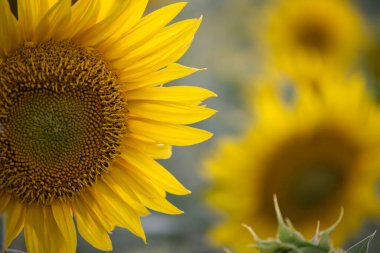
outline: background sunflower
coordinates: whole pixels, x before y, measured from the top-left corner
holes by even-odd
[[[252,79],[256,80],[258,76],[267,76],[268,69],[267,59],[257,36],[257,30],[263,29],[262,16],[262,11],[268,7],[268,1],[253,0],[191,0],[175,21],[196,17],[205,16],[192,46],[180,62],[188,65],[208,69],[183,79],[173,82],[169,85],[187,85],[192,84],[209,89],[218,94],[218,98],[207,102],[208,106],[221,112],[210,120],[194,125],[200,128],[207,129],[215,133],[215,138],[209,142],[192,147],[178,147],[173,149],[173,157],[169,160],[160,160],[160,164],[164,165],[167,169],[175,174],[178,180],[194,193],[185,197],[168,196],[169,200],[184,211],[186,215],[178,216],[168,216],[156,213],[142,219],[146,234],[150,234],[147,246],[138,238],[132,237],[126,230],[116,229],[112,235],[114,252],[121,253],[171,252],[196,253],[225,253],[221,247],[212,246],[204,236],[212,224],[218,223],[221,217],[202,204],[203,192],[211,186],[200,176],[203,174],[201,157],[208,158],[215,148],[214,144],[221,137],[227,135],[239,136],[253,118],[249,110],[251,103],[248,99],[244,99],[251,91]],[[373,27],[377,25],[380,11],[380,3],[376,0],[363,0],[361,1],[345,1],[353,4],[355,11],[359,10],[365,23]],[[168,4],[177,2],[173,0],[159,0],[150,4],[145,13],[149,13]],[[102,252],[94,250],[80,239],[78,246],[78,252]],[[380,225],[375,224],[368,224],[362,231],[363,235],[367,235]],[[359,53],[360,60],[355,64],[361,68],[363,63],[372,64],[370,60]],[[23,250],[23,237],[12,243],[12,248]],[[378,252],[380,248],[380,241],[376,237],[371,248],[372,252]],[[280,90],[288,96],[292,96],[292,92],[288,88]],[[287,84],[285,78],[280,77],[280,81]],[[371,71],[372,67],[368,67],[368,73]],[[284,211],[280,201],[280,208]],[[361,234],[357,238],[364,238]]]

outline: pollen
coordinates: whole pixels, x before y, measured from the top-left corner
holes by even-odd
[[[14,52],[0,64],[0,188],[11,194],[22,202],[49,205],[59,201],[64,201],[75,196],[91,186],[108,170],[109,162],[120,153],[119,147],[122,139],[126,132],[126,116],[127,107],[125,99],[120,91],[117,77],[102,58],[94,51],[79,47],[68,41],[55,41],[51,40],[37,45],[28,44]]]

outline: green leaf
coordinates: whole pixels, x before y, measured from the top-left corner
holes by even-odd
[[[374,233],[368,236],[361,241],[354,245],[349,248],[346,252],[347,253],[367,253],[368,251],[369,244],[374,237],[376,233],[376,230]]]

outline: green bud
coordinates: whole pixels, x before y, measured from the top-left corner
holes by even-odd
[[[327,229],[319,232],[319,223],[318,223],[315,235],[311,240],[306,240],[291,224],[289,220],[284,221],[278,205],[276,196],[274,196],[274,201],[278,225],[278,230],[276,239],[270,239],[264,240],[260,239],[250,227],[246,225],[244,225],[250,232],[256,241],[256,245],[250,245],[259,249],[261,253],[367,253],[369,244],[375,235],[376,231],[371,235],[351,247],[347,251],[338,248],[334,248],[330,239],[332,233],[340,222],[343,216],[343,208],[337,222]]]

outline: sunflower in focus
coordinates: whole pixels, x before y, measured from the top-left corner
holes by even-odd
[[[372,101],[367,95],[361,77],[353,77],[350,81],[344,80],[342,85],[327,82],[317,94],[309,87],[300,90],[292,101],[286,101],[273,89],[267,86],[260,89],[255,98],[257,119],[255,124],[241,140],[225,140],[214,156],[206,162],[207,172],[212,185],[207,200],[214,209],[221,214],[223,220],[210,231],[210,236],[215,244],[230,247],[236,253],[253,252],[247,245],[252,244],[252,237],[240,224],[246,224],[254,229],[260,238],[275,237],[277,230],[277,222],[272,200],[275,193],[285,217],[289,218],[296,229],[310,239],[314,234],[317,222],[321,221],[321,229],[334,223],[339,215],[342,206],[344,210],[344,218],[333,235],[332,241],[339,246],[358,229],[365,218],[379,214],[379,200],[376,195],[376,183],[379,177],[378,162],[380,143],[377,132],[380,124],[379,115]]]
[[[366,34],[363,22],[357,10],[347,0],[323,0],[319,1],[309,0],[288,1],[284,0],[274,0],[264,12],[263,17],[265,24],[265,29],[262,30],[261,35],[263,42],[268,49],[270,62],[275,64],[282,70],[296,78],[305,78],[319,76],[321,72],[334,66],[349,66],[354,57],[366,41]]]
[[[0,161],[0,212],[5,214],[5,250],[23,229],[28,253],[76,252],[77,237],[76,227],[82,237],[95,248],[106,251],[113,250],[109,234],[116,226],[125,228],[146,241],[139,217],[150,214],[148,209],[169,214],[183,213],[166,200],[166,193],[184,195],[190,192],[154,159],[170,158],[172,145],[186,146],[201,142],[211,137],[209,132],[184,125],[200,121],[211,116],[215,111],[199,104],[207,98],[215,96],[212,92],[201,88],[188,86],[162,86],[168,82],[190,75],[198,70],[175,63],[187,51],[202,19],[189,19],[168,25],[184,7],[185,3],[173,4],[143,16],[148,0],[80,0],[72,5],[71,0],[18,1],[17,19],[12,13],[7,0],[0,0]]]

